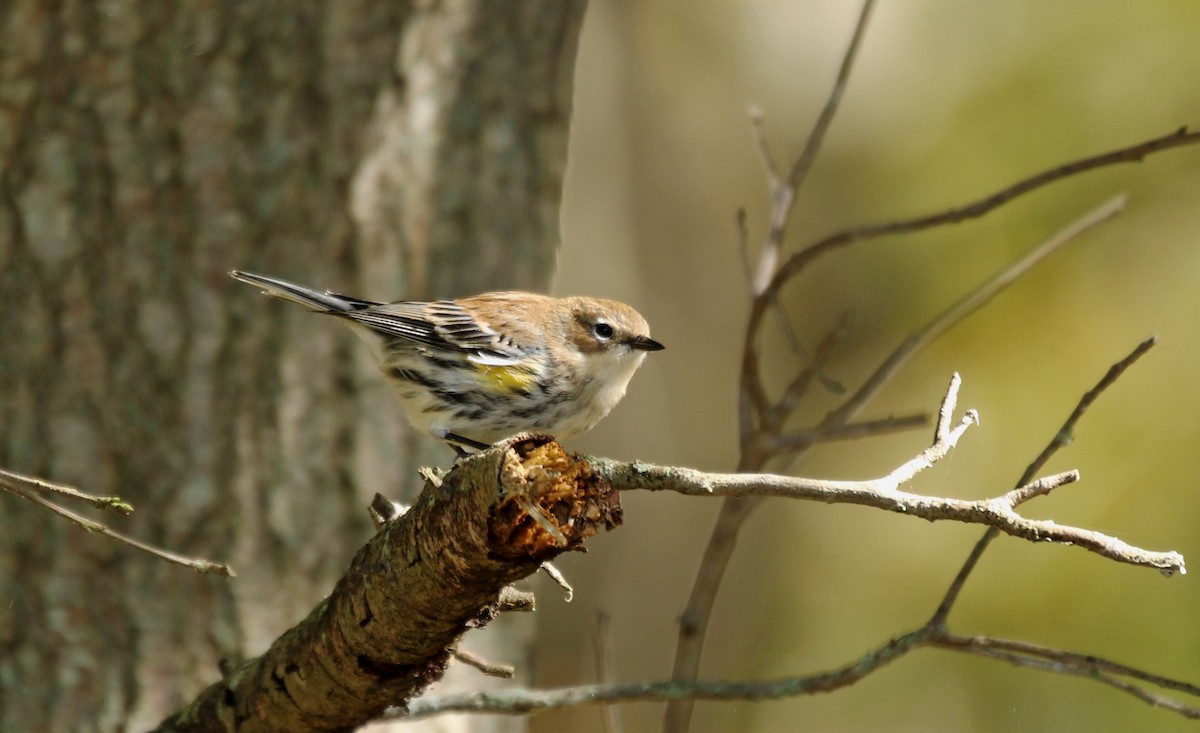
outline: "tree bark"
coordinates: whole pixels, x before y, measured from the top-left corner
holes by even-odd
[[[155,733],[291,733],[350,730],[391,710],[407,711],[407,703],[444,674],[453,647],[467,630],[488,624],[503,608],[502,596],[510,584],[529,575],[562,552],[582,549],[585,539],[621,523],[618,493],[580,456],[569,456],[547,436],[521,436],[459,461],[446,475],[428,478],[423,493],[405,513],[386,522],[380,532],[360,550],[333,590],[305,619],[282,635],[266,653],[241,665],[155,729]]]
[[[217,678],[220,659],[236,665],[300,619],[325,593],[372,531],[365,507],[375,490],[394,496],[413,485],[418,462],[449,457],[408,435],[381,381],[353,339],[329,322],[259,297],[225,276],[235,266],[378,299],[546,285],[552,268],[575,48],[583,3],[373,2],[89,2],[18,0],[0,5],[0,436],[0,466],[124,497],[137,508],[132,518],[101,517],[116,529],[174,550],[230,562],[240,575],[234,580],[195,574],[134,553],[20,502],[6,501],[0,523],[0,730],[107,731],[147,729]]]

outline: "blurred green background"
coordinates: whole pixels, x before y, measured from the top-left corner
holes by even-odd
[[[1126,213],[1067,246],[916,359],[862,415],[867,418],[935,409],[952,371],[964,375],[960,408],[976,407],[983,419],[951,457],[915,482],[915,491],[977,498],[1006,491],[1107,367],[1152,333],[1163,341],[1096,404],[1046,472],[1080,468],[1084,481],[1024,507],[1027,514],[1105,531],[1142,546],[1200,558],[1197,359],[1200,355],[1200,149],[1186,148],[1052,185],[971,223],[851,247],[823,260],[784,292],[784,304],[810,346],[848,310],[855,323],[830,372],[852,388],[905,336],[1020,253],[1119,191],[1132,195]],[[737,206],[746,206],[754,248],[763,237],[768,208],[763,172],[749,133],[746,108],[761,106],[773,150],[783,165],[796,156],[833,80],[859,4],[833,0],[593,2],[582,42],[557,292],[603,294],[636,304],[668,350],[651,358],[612,417],[572,447],[599,454],[726,471],[734,466],[736,371],[748,300],[733,223]],[[786,242],[790,251],[843,227],[932,212],[967,202],[1044,168],[1200,123],[1200,5],[1192,0],[985,3],[918,0],[879,4],[841,109],[794,213]],[[730,567],[711,630],[702,677],[744,679],[811,673],[840,665],[927,618],[980,532],[979,528],[921,522],[869,509],[772,500],[751,517]],[[926,649],[837,694],[758,704],[700,704],[696,731],[1057,731],[1192,730],[1185,720],[1094,683]],[[1200,589],[1193,577],[1173,578],[1104,560],[1081,550],[1001,538],[985,556],[950,620],[953,631],[1014,637],[1108,657],[1166,675],[1200,683]],[[609,649],[615,681],[660,679],[669,675],[677,622],[720,502],[666,496],[626,496],[626,526],[591,543],[591,555],[562,559],[577,598],[570,606],[539,581],[539,686],[594,682],[595,614],[611,614]],[[813,477],[866,478],[883,474],[927,445],[925,430],[818,449],[795,469]],[[539,715],[536,730],[602,731],[599,708]],[[658,727],[660,706],[625,705],[618,712],[628,732]],[[768,340],[772,374],[782,380],[800,365],[776,340]],[[816,420],[830,404],[826,394],[801,411]]]

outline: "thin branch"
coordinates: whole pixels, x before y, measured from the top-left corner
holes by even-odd
[[[792,188],[798,190],[803,184],[821,146],[846,89],[851,71],[855,62],[875,0],[865,0],[860,10],[854,29],[851,41],[844,53],[835,82],[822,111],[807,140],[803,150],[790,171],[788,182]]]
[[[923,637],[915,634],[891,640],[853,663],[830,672],[768,681],[733,682],[693,681],[669,681],[604,685],[589,685],[540,691],[516,689],[420,698],[409,702],[405,708],[391,709],[381,720],[411,720],[453,712],[484,713],[519,715],[586,704],[646,701],[679,701],[712,700],[720,701],[780,699],[835,690],[850,685],[923,644]]]
[[[754,281],[755,294],[765,294],[774,277],[784,234],[796,196],[814,162],[845,91],[875,0],[864,0],[850,42],[843,56],[837,77],[822,110],[807,139],[803,150],[792,166],[786,179],[781,178],[769,150],[765,137],[762,112],[751,109],[751,126],[753,135],[767,172],[771,190],[772,214],[767,237],[760,258],[758,271]]]
[[[957,398],[961,387],[961,376],[957,372],[952,375],[951,383],[938,409],[938,419],[935,429],[934,444],[943,443],[949,440],[952,421],[957,402]]]
[[[847,419],[858,412],[909,360],[950,329],[981,308],[1044,259],[1079,236],[1120,213],[1127,202],[1126,195],[1117,195],[1091,210],[1027,252],[944,310],[899,345],[853,395],[828,417],[836,423]]]
[[[558,568],[550,562],[544,562],[539,569],[547,575],[563,592],[563,598],[564,602],[569,603],[573,600],[574,594],[573,588]]]
[[[763,112],[755,107],[750,109],[751,132],[767,175],[771,199],[769,227],[752,284],[756,307],[761,300],[771,305],[777,315],[783,332],[793,350],[811,363],[777,298],[779,288],[770,286],[777,278],[778,261],[784,235],[797,194],[809,172],[844,94],[875,0],[864,0],[849,43],[843,55],[839,70],[822,110],[807,139],[803,150],[792,166],[786,180],[781,177],[766,140]],[[743,362],[741,382],[749,392],[762,392],[761,379],[756,365]],[[817,371],[816,375],[824,386],[834,394],[840,394],[845,390],[838,382]],[[747,330],[745,352],[751,352],[758,331],[756,327]]]
[[[816,364],[816,359],[803,344],[798,334],[793,326],[776,293],[771,296],[772,308],[776,315],[776,320],[781,332],[792,351],[813,371],[813,375],[831,394],[838,395],[845,393],[845,388],[841,383],[825,374],[820,369]]]
[[[809,170],[840,101],[875,0],[865,0],[832,90],[801,155],[792,167],[788,182],[782,182],[766,142],[761,113],[751,112],[751,129],[767,173],[772,200],[770,225],[753,286],[756,293],[750,323],[746,331],[739,383],[739,439],[742,450],[738,466],[739,470],[760,470],[771,457],[771,452],[757,445],[754,433],[756,417],[760,428],[766,420],[776,421],[769,435],[774,439],[790,411],[781,412],[786,406],[798,404],[800,388],[816,377],[832,394],[842,394],[845,390],[841,384],[821,372],[821,347],[815,357],[807,359],[809,365],[784,393],[772,414],[767,415],[768,403],[760,371],[756,344],[761,310],[769,306],[776,312],[785,336],[794,349],[803,354],[800,344],[777,298],[778,287],[769,293],[764,292],[774,280],[779,251],[796,192]],[[680,633],[673,670],[673,680],[694,679],[698,671],[705,633],[715,597],[742,524],[757,504],[757,499],[729,499],[723,506],[707,546],[686,608],[680,619]],[[690,704],[668,706],[664,730],[680,733],[688,729],[691,713]]]
[[[763,169],[767,175],[769,185],[772,191],[783,182],[766,138],[765,127],[765,115],[761,108],[753,105],[746,110],[750,123],[751,136],[756,150],[759,154]]]
[[[1150,350],[1157,342],[1156,336],[1139,343],[1128,355],[1112,365],[1098,382],[1084,394],[1063,424],[1036,459],[1028,465],[1018,481],[1018,485],[1028,484],[1058,450],[1069,442],[1076,424],[1100,395],[1106,390],[1131,366]],[[989,545],[1000,534],[996,528],[989,528],[977,542],[952,581],[931,620],[932,624],[943,625],[950,611],[957,600],[966,581]]]
[[[1157,344],[1157,336],[1151,336],[1140,343],[1127,355],[1112,365],[1095,385],[1083,395],[1064,423],[1040,454],[1026,469],[1018,483],[1025,483],[1042,470],[1045,465],[1058,450],[1071,442],[1075,426],[1100,395],[1116,382],[1124,373],[1129,368]]]
[[[1143,161],[1146,157],[1155,153],[1200,142],[1200,132],[1191,132],[1184,126],[1169,134],[1097,155],[1072,161],[1043,171],[1021,180],[973,202],[919,217],[845,230],[829,235],[797,253],[783,263],[766,289],[770,291],[778,290],[818,257],[842,246],[887,235],[913,232],[981,217],[1020,196],[1052,183],[1074,175],[1106,166]]]
[[[756,378],[751,380],[742,379],[739,383],[739,398],[738,402],[739,416],[739,442],[744,446],[752,439],[755,432],[756,419],[761,420],[768,410],[769,401],[764,390],[761,380]],[[756,375],[760,372],[757,351],[750,350],[743,354],[743,370],[749,369]]]
[[[746,519],[762,499],[758,497],[730,497],[724,501],[701,559],[686,606],[679,617],[679,631],[671,679],[677,681],[696,680],[714,603],[727,567],[735,549],[740,530]],[[669,705],[664,721],[664,732],[686,732],[690,724],[690,705],[682,703],[676,711]],[[747,456],[744,452],[738,468],[748,469]]]
[[[15,494],[23,486],[69,498],[82,501],[100,509],[111,509],[125,515],[133,513],[133,506],[117,496],[102,496],[85,493],[72,486],[50,482],[39,478],[15,472],[0,469],[0,487],[8,488],[6,484],[11,485]]]
[[[747,222],[747,213],[745,207],[739,206],[735,214],[735,228],[737,239],[739,257],[748,289],[753,290],[753,276],[749,250],[749,234]]]
[[[756,274],[750,272],[748,241],[744,208],[739,208],[737,217],[739,242],[752,296],[757,297],[770,279],[776,267],[785,227],[795,200],[796,186],[781,178],[766,139],[764,117],[761,109],[752,106],[748,112],[750,120],[752,137],[766,173],[771,194],[771,222],[769,231],[760,256]],[[806,363],[812,365],[815,361],[804,346],[775,294],[771,296],[771,305],[781,332],[791,349]],[[833,394],[840,394],[844,389],[838,382],[818,372],[813,373]]]
[[[477,670],[486,676],[508,679],[514,678],[516,670],[512,665],[493,663],[474,653],[460,648],[454,648],[451,652],[453,658]]]
[[[533,593],[520,590],[512,586],[507,586],[501,589],[498,597],[497,610],[501,612],[532,612],[536,610],[536,599]]]
[[[49,501],[34,491],[28,490],[27,486],[86,501],[96,506],[112,508],[127,514],[124,507],[133,508],[116,497],[102,497],[89,495],[70,487],[7,471],[0,470],[0,487],[18,497],[43,507],[74,523],[89,532],[97,533],[163,560],[189,568],[198,572],[233,577],[237,575],[229,565],[204,559],[185,556],[135,539],[111,529],[102,523],[83,516]]]
[[[987,525],[995,530],[1031,541],[1044,541],[1077,546],[1112,560],[1160,569],[1167,575],[1186,572],[1184,557],[1175,551],[1161,552],[1142,549],[1100,532],[1059,524],[1053,521],[1028,519],[1016,513],[1012,507],[1031,495],[1047,493],[1050,488],[1070,483],[1074,476],[1059,475],[1035,484],[1028,485],[996,498],[970,501],[914,494],[898,489],[905,477],[926,468],[933,463],[922,454],[888,476],[866,481],[826,481],[769,474],[708,473],[685,468],[619,463],[604,459],[591,459],[595,470],[619,490],[671,491],[692,496],[758,497],[766,496],[868,506],[931,521],[947,520]]]
[[[595,685],[544,691],[517,690],[419,699],[385,713],[384,720],[408,720],[451,712],[527,714],[547,709],[588,704],[654,700],[683,703],[699,700],[762,700],[825,692],[848,686],[915,649],[930,646],[974,654],[1033,668],[1088,677],[1118,689],[1146,702],[1191,718],[1200,717],[1200,709],[1150,691],[1132,681],[1147,683],[1187,695],[1200,696],[1200,687],[1098,657],[1018,641],[953,635],[946,630],[943,617],[936,614],[920,627],[897,637],[832,672],[768,681],[740,682],[700,682],[689,680],[649,683]],[[596,475],[618,490],[672,490],[691,495],[780,496],[865,504],[931,520],[947,518],[993,524],[1026,539],[1077,544],[1112,559],[1184,573],[1183,558],[1176,553],[1149,552],[1095,532],[1020,517],[1013,510],[1022,503],[1080,480],[1076,470],[1027,481],[997,498],[967,501],[919,496],[899,490],[902,485],[946,456],[977,417],[972,410],[956,422],[954,416],[961,380],[955,374],[941,402],[932,446],[884,477],[868,481],[826,481],[760,474],[711,474],[690,469],[617,462],[599,458],[587,459]],[[1085,394],[1061,432],[1068,435],[1079,415],[1153,342],[1147,342],[1112,367],[1095,389]],[[1027,479],[1045,462],[1036,460],[1027,471]]]
[[[602,610],[597,613],[596,620],[597,622],[593,639],[593,652],[596,679],[599,684],[606,685],[613,685],[612,656],[611,615]],[[609,704],[603,704],[602,709],[602,721],[605,733],[619,733],[622,729],[621,721],[616,708]]]
[[[1005,497],[1013,508],[1031,499],[1047,495],[1053,490],[1069,483],[1074,483],[1080,479],[1080,473],[1076,470],[1072,470],[1044,477],[1010,491]]]
[[[814,159],[846,80],[845,76],[841,75],[800,159],[796,161],[787,180],[781,177],[766,140],[764,116],[760,108],[751,107],[748,113],[750,120],[752,137],[761,158],[771,196],[769,230],[760,255],[756,274],[749,273],[750,269],[744,207],[738,210],[739,239],[752,296],[760,296],[776,270],[784,234],[800,183]],[[805,347],[778,299],[777,291],[768,296],[780,330],[789,346],[806,364],[813,365],[814,359]],[[813,373],[832,394],[842,394],[844,386],[817,370]],[[843,61],[842,74],[846,76],[864,26],[860,25],[856,30],[851,50]],[[868,0],[860,17],[860,24],[865,22],[872,0]]]
[[[900,490],[902,486],[949,454],[969,426],[978,422],[977,414],[971,409],[955,424],[952,417],[961,380],[955,374],[944,398],[932,446],[883,477],[862,481],[831,481],[761,473],[710,473],[688,468],[656,466],[639,462],[625,463],[599,458],[589,459],[596,472],[618,490],[672,491],[692,496],[759,497],[768,496],[870,506],[932,521],[947,520],[983,524],[1002,532],[1032,541],[1045,541],[1078,546],[1115,561],[1157,568],[1169,574],[1186,572],[1184,559],[1180,553],[1148,551],[1099,532],[1059,524],[1053,521],[1026,519],[1015,512],[1017,504],[1079,479],[1077,473],[1067,472],[1019,487],[999,497],[972,501],[919,495]]]
[[[1055,673],[1086,677],[1113,687],[1155,707],[1170,710],[1190,719],[1200,719],[1200,707],[1189,705],[1150,691],[1124,678],[1130,678],[1200,698],[1200,686],[1168,678],[1093,655],[1085,655],[1017,640],[1010,640],[979,636],[968,637],[948,634],[930,636],[931,645],[995,659],[1019,666],[1032,668]]]
[[[838,322],[822,339],[818,344],[807,367],[800,369],[783,391],[776,403],[763,413],[761,429],[765,432],[778,435],[785,423],[796,410],[802,397],[806,394],[813,380],[823,373],[824,369],[828,364],[837,345],[841,343],[850,327],[851,319],[849,312],[843,312],[839,318]],[[835,394],[843,394],[846,388],[835,382],[836,389],[830,390]]]
[[[588,704],[605,704],[650,701],[714,700],[724,701],[780,699],[833,691],[853,684],[912,651],[926,646],[973,654],[1051,672],[1084,676],[1119,689],[1153,706],[1169,710],[1191,719],[1200,718],[1200,709],[1148,691],[1121,678],[1131,678],[1192,696],[1200,696],[1200,687],[1153,674],[1105,659],[1021,642],[983,637],[963,637],[939,632],[927,626],[891,640],[851,663],[829,672],[772,680],[734,682],[684,681],[590,685],[546,690],[519,689],[421,698],[410,702],[405,709],[391,709],[383,720],[411,720],[449,713],[480,713],[521,715]]]
[[[1121,201],[1118,197],[1107,202],[1043,242],[931,320],[920,330],[897,346],[855,394],[826,416],[816,430],[829,430],[848,423],[912,356],[987,302],[1038,261],[1076,236],[1118,211]],[[734,550],[740,528],[759,502],[757,497],[731,497],[723,505],[701,560],[687,605],[680,617],[680,629],[673,672],[673,679],[696,679],[708,624],[725,569]],[[755,337],[766,302],[760,297],[753,304],[744,347],[740,387],[742,391],[741,405],[744,411],[748,395],[753,395],[755,406],[765,400],[759,373]],[[760,470],[773,455],[761,446],[770,446],[777,436],[743,436],[739,471]],[[686,720],[675,718],[663,727],[673,731],[687,730]],[[797,444],[794,450],[804,450],[807,446]],[[778,425],[783,420],[773,415]]]
[[[916,413],[911,415],[896,416],[875,420],[855,422],[843,425],[799,431],[779,436],[772,444],[773,452],[781,455],[791,451],[799,450],[821,443],[859,439],[909,430],[927,425],[930,417],[924,413]]]
[[[1082,654],[1045,646],[1022,640],[1015,640],[981,636],[966,637],[947,634],[938,639],[940,645],[948,646],[952,645],[982,647],[1011,651],[1025,656],[1038,657],[1082,667],[1086,666],[1107,673],[1129,677],[1160,687],[1200,698],[1200,686],[1165,677],[1101,657]]]

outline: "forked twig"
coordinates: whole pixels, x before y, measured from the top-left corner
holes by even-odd
[[[1090,211],[1043,242],[1036,245],[995,275],[969,292],[896,346],[859,388],[825,416],[813,432],[836,432],[844,428],[910,359],[951,328],[975,312],[1038,263],[1080,235],[1120,212],[1125,202],[1124,196],[1117,196]],[[734,496],[725,502],[702,558],[688,603],[682,614],[674,668],[675,679],[696,679],[707,627],[724,572],[735,547],[738,532],[759,501],[756,496]],[[768,419],[757,420],[760,432],[743,439],[739,471],[758,471],[772,457],[782,454],[785,446],[799,452],[818,442],[814,439],[788,446],[777,432],[787,416],[767,410]],[[754,394],[755,384],[761,387],[755,339],[748,334],[743,357],[742,394]],[[675,718],[665,726],[672,731],[686,731],[686,721]],[[742,404],[743,412],[757,412],[757,401],[767,401],[766,395],[758,395],[752,408]],[[784,397],[793,407],[799,399],[789,390]],[[756,327],[752,312],[750,328]]]
[[[753,283],[755,294],[765,294],[778,266],[778,255],[796,196],[814,162],[843,97],[875,0],[865,0],[862,5],[850,41],[844,54],[836,78],[820,114],[809,134],[804,148],[792,166],[786,178],[780,176],[766,141],[762,113],[758,110],[751,110],[751,129],[768,175],[772,201],[772,213],[767,236]]]
[[[409,720],[453,712],[465,712],[522,715],[540,711],[589,704],[607,704],[640,701],[682,702],[700,700],[767,700],[809,695],[847,687],[915,650],[926,646],[968,653],[1029,668],[1085,677],[1115,688],[1149,704],[1192,719],[1200,719],[1200,708],[1148,689],[1148,685],[1200,699],[1200,685],[1172,679],[1102,657],[1077,653],[1024,641],[953,634],[946,629],[944,609],[939,608],[924,625],[888,641],[847,664],[830,671],[781,679],[732,682],[677,680],[657,682],[589,685],[550,690],[513,690],[422,698],[390,711],[384,718]],[[1064,445],[1079,418],[1103,391],[1153,345],[1153,338],[1139,345],[1130,355],[1113,365],[1097,385],[1086,393],[1048,447],[1028,468],[1016,488],[983,504],[1001,504],[1010,509],[1078,479],[1078,472],[1071,471],[1033,480],[1055,448]],[[756,480],[766,484],[800,482],[808,487],[792,485],[798,491],[812,491],[811,499],[857,482],[822,482],[788,477],[711,475],[694,472],[686,480],[677,469],[655,467],[642,464],[625,464],[618,470],[612,462],[592,459],[600,472],[619,483],[654,484],[667,472],[688,486],[685,493],[716,494]],[[897,484],[916,467],[945,454],[970,422],[953,422],[954,400],[958,385],[956,378],[942,403],[932,448],[889,475],[883,493],[894,498]]]
[[[771,186],[771,221],[753,282],[754,296],[745,334],[739,384],[739,471],[760,471],[772,458],[786,456],[794,460],[805,450],[820,441],[820,431],[842,429],[907,360],[1010,284],[1036,263],[1065,242],[1118,212],[1124,204],[1123,197],[1111,200],[1044,243],[949,308],[900,345],[855,393],[830,412],[815,429],[783,434],[785,421],[793,414],[813,377],[833,383],[820,372],[819,358],[810,359],[812,376],[799,375],[774,404],[764,386],[757,346],[767,310],[775,311],[788,342],[796,349],[800,343],[779,304],[779,291],[821,255],[855,242],[977,218],[1022,195],[1062,179],[1100,167],[1142,160],[1153,153],[1200,142],[1200,134],[1181,128],[1167,135],[1047,169],[967,204],[928,215],[847,230],[827,236],[795,254],[778,266],[780,245],[797,193],[782,179],[767,146],[761,113],[751,112],[751,129]],[[705,550],[681,623],[673,672],[674,680],[696,679],[708,623],[716,596],[742,524],[757,505],[757,497],[736,497],[726,500]],[[826,110],[830,119],[840,97],[870,11],[870,0],[863,7]],[[802,182],[826,128],[818,123],[792,170]],[[689,727],[690,703],[669,705],[663,730],[680,733]],[[738,227],[742,250],[746,250],[743,214]]]
[[[1151,337],[1138,344],[1128,355],[1112,365],[1098,382],[1084,394],[1063,424],[1040,453],[1026,468],[1017,482],[1018,486],[1028,485],[1055,453],[1069,442],[1076,424],[1100,395],[1112,385],[1130,367],[1151,349],[1157,342],[1157,337]],[[998,536],[999,532],[990,527],[977,542],[953,580],[930,621],[931,624],[943,625],[949,613],[961,592],[962,588],[990,543]]]
[[[62,516],[87,531],[97,533],[169,562],[187,567],[199,572],[234,577],[235,573],[227,564],[181,555],[135,539],[111,529],[105,525],[60,506],[44,498],[39,492],[52,492],[58,495],[86,501],[97,507],[112,508],[126,514],[132,511],[132,507],[117,497],[107,497],[90,495],[69,486],[54,483],[10,471],[0,470],[0,488]]]
[[[1047,520],[1027,519],[1016,512],[1016,506],[1078,480],[1079,473],[1071,471],[1029,481],[1002,495],[990,499],[966,500],[912,494],[901,487],[948,455],[966,430],[979,419],[972,409],[956,422],[952,419],[961,380],[955,374],[944,398],[932,445],[882,478],[859,481],[823,480],[762,473],[710,473],[687,468],[623,462],[597,458],[589,459],[597,473],[618,490],[671,491],[691,496],[774,497],[811,500],[828,503],[864,505],[930,521],[948,520],[989,525],[989,529],[1033,541],[1045,541],[1080,547],[1111,560],[1159,569],[1169,574],[1187,572],[1180,553],[1151,551],[1136,547],[1108,535]]]

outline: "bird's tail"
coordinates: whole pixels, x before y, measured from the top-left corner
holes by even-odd
[[[319,292],[282,280],[237,270],[228,273],[237,280],[259,287],[266,294],[299,304],[319,312],[342,313],[358,310],[378,304],[330,292]]]

